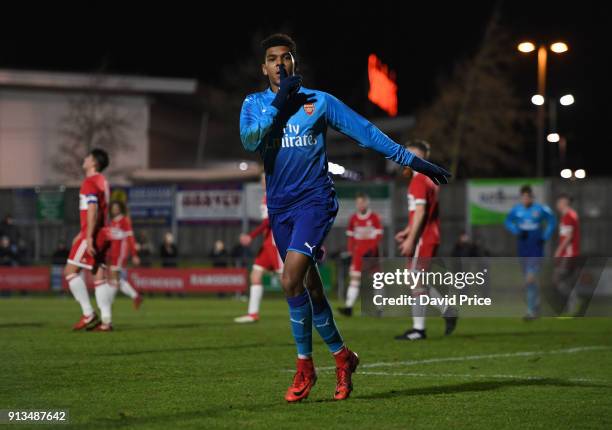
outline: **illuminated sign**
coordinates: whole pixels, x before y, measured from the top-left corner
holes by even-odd
[[[370,54],[368,61],[368,74],[370,87],[368,95],[368,99],[390,115],[388,116],[396,116],[398,108],[397,89],[397,85],[395,81],[395,73],[389,70],[387,66],[381,62],[375,54]]]

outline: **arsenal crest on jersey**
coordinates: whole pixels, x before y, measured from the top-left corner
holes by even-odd
[[[306,114],[310,116],[311,115],[314,113],[315,107],[314,103],[308,103],[303,106],[303,107]]]

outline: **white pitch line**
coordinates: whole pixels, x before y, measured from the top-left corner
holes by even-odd
[[[464,378],[468,379],[477,378],[511,379],[526,380],[539,380],[553,378],[555,377],[535,376],[523,376],[517,375],[495,374],[488,375],[484,374],[444,374],[438,373],[434,374],[397,372],[359,371],[358,374],[361,375],[386,376],[397,376],[420,377],[457,378]],[[586,378],[573,378],[565,380],[569,382],[604,382],[606,381]]]
[[[501,358],[524,357],[543,355],[570,354],[589,351],[607,350],[612,348],[609,346],[589,346],[587,347],[579,347],[547,351],[526,351],[520,352],[477,355],[453,357],[445,357],[417,360],[412,360],[392,362],[379,362],[364,364],[359,366],[360,369],[383,367],[411,366],[434,363],[447,362],[473,361],[478,360]],[[329,367],[322,367],[317,370],[323,371],[336,369],[331,366]]]

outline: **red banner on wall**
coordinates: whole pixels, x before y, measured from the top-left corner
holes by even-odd
[[[170,268],[134,268],[127,271],[128,280],[138,291],[149,292],[187,292],[194,293],[245,292],[248,286],[248,271],[243,268],[178,269]],[[31,291],[50,291],[50,269],[45,267],[35,268],[0,268],[0,290]],[[93,291],[93,280],[89,272],[85,270],[85,280],[89,289]],[[64,281],[63,289],[68,290],[68,284]]]
[[[50,289],[50,269],[46,267],[22,268],[0,268],[0,290],[33,291],[46,291]]]
[[[156,291],[167,292],[199,292],[203,293],[210,292],[245,292],[248,286],[248,270],[242,268],[220,269],[169,269],[135,268],[128,270],[128,278],[133,287],[139,291],[152,292]]]

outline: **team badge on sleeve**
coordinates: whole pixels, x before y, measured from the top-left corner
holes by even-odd
[[[314,113],[315,107],[314,103],[308,103],[303,106],[303,107],[306,114],[310,116],[311,115]]]

